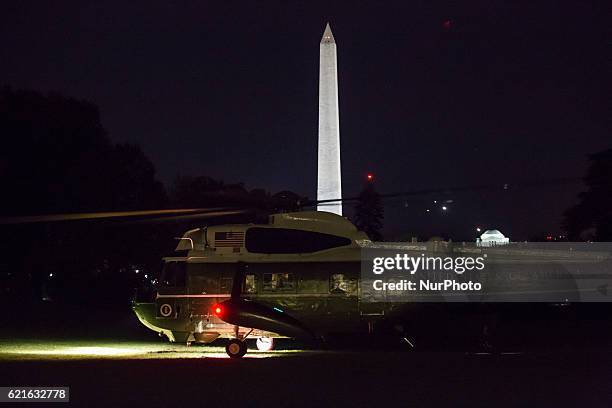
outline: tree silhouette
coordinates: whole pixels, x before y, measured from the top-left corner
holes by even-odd
[[[5,87],[0,92],[0,130],[6,146],[0,150],[0,181],[5,191],[12,192],[3,197],[0,207],[4,215],[19,214],[37,214],[107,210],[121,210],[159,208],[165,204],[166,198],[162,184],[156,180],[154,166],[138,146],[125,144],[113,146],[101,124],[98,109],[95,105],[56,94],[45,95],[30,91],[15,91]]]
[[[369,236],[372,241],[382,240],[381,230],[383,225],[384,212],[380,195],[375,190],[373,184],[369,181],[359,195],[357,204],[355,206],[355,225]]]
[[[18,90],[0,87],[0,131],[4,144],[0,152],[0,182],[4,192],[0,205],[1,216],[55,214],[76,212],[119,211],[166,208],[170,202],[161,183],[156,178],[154,165],[137,145],[112,143],[101,123],[98,109],[94,104],[60,95]],[[0,287],[5,297],[22,298],[28,290],[35,300],[48,297],[79,303],[93,302],[99,304],[126,300],[132,292],[136,268],[154,272],[158,268],[160,258],[177,245],[174,238],[193,226],[265,220],[271,211],[295,209],[299,196],[290,192],[283,192],[274,196],[263,189],[247,190],[243,183],[228,184],[208,177],[178,177],[172,192],[172,205],[181,208],[232,207],[258,210],[237,215],[203,220],[173,220],[169,222],[137,220],[100,220],[88,222],[69,222],[3,226],[0,246],[5,252],[0,263]]]
[[[299,211],[298,203],[307,201],[307,199],[291,191],[282,191],[273,195],[261,188],[256,188],[250,191],[246,189],[243,183],[228,184],[205,176],[194,177],[190,176],[180,176],[175,179],[172,191],[172,197],[175,206],[181,208],[220,207],[234,207],[244,209],[255,209],[270,213],[276,212]]]
[[[585,240],[608,241],[612,240],[612,148],[598,153],[590,155],[590,165],[584,180],[588,190],[578,195],[579,202],[565,212],[564,226],[570,240]]]
[[[3,138],[4,148],[0,150],[0,182],[5,193],[0,203],[2,216],[164,208],[167,200],[162,184],[156,179],[154,166],[137,145],[113,145],[102,125],[97,107],[91,103],[53,94],[46,95],[32,91],[15,90],[5,87],[0,90],[0,133]],[[74,222],[5,226],[0,245],[9,255],[2,258],[7,260],[0,264],[0,276],[12,276],[18,274],[19,280],[28,282],[35,300],[45,297],[50,284],[67,294],[65,298],[76,301],[99,298],[103,295],[123,297],[131,292],[128,275],[122,272],[131,264],[148,262],[157,264],[165,244],[164,237],[175,235],[164,231],[165,226],[147,226],[102,220],[97,222]],[[78,299],[77,294],[82,294],[87,299]],[[19,298],[22,292],[14,292]]]

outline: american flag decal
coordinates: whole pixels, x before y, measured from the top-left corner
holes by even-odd
[[[242,247],[244,244],[244,232],[215,232],[215,247],[221,248],[226,247]]]

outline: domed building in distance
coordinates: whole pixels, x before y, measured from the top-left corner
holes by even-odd
[[[505,237],[499,230],[494,229],[492,230],[487,230],[483,232],[483,233],[476,241],[477,246],[488,247],[505,245],[509,244],[509,238]]]

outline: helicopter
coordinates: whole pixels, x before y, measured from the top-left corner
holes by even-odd
[[[368,328],[363,316],[375,316],[358,302],[358,285],[361,243],[369,241],[367,235],[359,230],[346,218],[327,212],[308,211],[272,214],[266,224],[236,224],[212,226],[187,231],[179,240],[174,256],[164,258],[164,265],[156,290],[154,302],[134,302],[133,309],[140,321],[147,327],[167,337],[170,341],[210,343],[218,338],[230,338],[225,350],[230,357],[242,357],[246,352],[246,337],[256,337],[258,350],[270,350],[273,346],[274,338],[285,337],[312,340],[324,333],[364,331]]]
[[[360,302],[361,250],[371,244],[369,237],[345,217],[322,211],[294,211],[271,214],[264,220],[242,224],[212,225],[188,230],[181,236],[172,256],[163,257],[163,268],[149,296],[137,295],[131,305],[135,315],[144,326],[173,342],[188,344],[196,343],[209,344],[218,339],[227,339],[226,351],[230,358],[241,358],[247,353],[247,339],[256,339],[257,348],[262,351],[271,350],[277,338],[289,338],[318,343],[338,334],[367,335],[387,330],[395,331],[411,346],[404,327],[408,316],[414,315],[414,304],[391,302]],[[184,219],[212,217],[240,213],[245,210],[215,209],[191,209],[24,217],[0,220],[0,223],[22,223],[119,217],[158,216]],[[409,195],[428,194],[436,190],[385,195],[391,197]]]
[[[247,353],[247,338],[255,338],[259,351],[271,351],[275,338],[291,338],[306,342],[321,342],[334,335],[348,334],[352,337],[396,330],[407,343],[414,346],[407,336],[404,327],[414,314],[423,312],[410,302],[363,302],[362,251],[374,244],[345,217],[319,210],[271,214],[266,223],[216,225],[188,230],[180,239],[173,255],[164,259],[164,266],[152,299],[133,302],[133,310],[142,324],[173,342],[209,344],[220,338],[227,339],[226,351],[230,358],[241,358]],[[568,296],[575,298],[577,287],[557,286],[560,291],[550,296],[550,304],[565,305]],[[456,319],[459,308],[476,316],[473,311],[492,309],[488,303],[453,305]],[[503,290],[520,290],[520,282],[509,282],[499,287]],[[518,256],[524,261],[525,249],[518,251]],[[409,248],[400,242],[395,248]],[[487,331],[486,315],[482,326]],[[550,283],[546,283],[542,289],[550,289]],[[443,252],[448,245],[438,245]],[[553,250],[545,256],[556,256]],[[541,296],[546,291],[535,289]],[[553,273],[554,265],[546,269]]]

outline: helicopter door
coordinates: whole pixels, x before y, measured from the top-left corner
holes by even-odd
[[[175,319],[187,312],[186,307],[189,305],[182,299],[185,293],[186,273],[186,262],[182,261],[171,261],[165,263],[162,272],[156,300],[156,317],[163,319]]]

